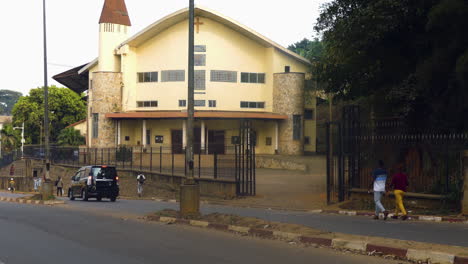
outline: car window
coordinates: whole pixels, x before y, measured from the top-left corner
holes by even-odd
[[[78,181],[80,179],[80,175],[82,171],[78,171],[72,178],[73,181]]]
[[[104,167],[96,167],[92,168],[92,174],[95,179],[115,179],[116,175],[116,171],[115,167],[106,167],[102,166]]]
[[[81,179],[87,179],[89,175],[90,170],[91,169],[87,168],[83,171],[82,170]]]

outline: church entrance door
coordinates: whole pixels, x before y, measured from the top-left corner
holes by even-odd
[[[171,136],[172,152],[175,154],[183,154],[183,134],[182,130],[172,130],[171,132]]]
[[[209,130],[208,133],[208,153],[211,154],[215,154],[213,153],[220,154],[225,154],[225,131],[223,130]]]

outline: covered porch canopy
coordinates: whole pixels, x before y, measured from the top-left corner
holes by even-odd
[[[251,119],[274,120],[284,120],[288,119],[288,115],[281,115],[272,113],[252,112],[241,112],[219,111],[195,111],[194,116],[195,118],[230,119]],[[188,113],[179,111],[156,111],[154,112],[136,112],[114,113],[109,113],[105,115],[106,118],[117,119],[180,119],[188,117]]]
[[[265,154],[273,154],[278,149],[279,137],[279,122],[289,119],[287,115],[283,115],[272,113],[258,112],[224,111],[196,111],[194,115],[199,124],[199,134],[195,136],[198,140],[201,150],[209,149],[208,145],[227,145],[231,144],[227,139],[235,136],[232,131],[233,127],[232,123],[241,120],[251,120],[255,122],[268,122],[270,124],[265,127],[264,123],[258,123],[257,128],[260,136],[264,142],[266,137],[270,137],[268,147],[271,150],[264,150]],[[106,113],[105,118],[116,120],[116,144],[120,145],[125,122],[134,121],[139,121],[132,126],[138,125],[140,132],[137,132],[138,144],[149,146],[153,143],[148,135],[155,127],[155,122],[173,120],[174,123],[168,127],[167,122],[162,124],[159,129],[163,127],[167,127],[166,132],[157,132],[161,135],[165,135],[170,138],[171,144],[180,144],[181,149],[186,147],[186,133],[187,129],[186,124],[187,112],[177,111],[150,111],[146,112],[136,112]],[[214,133],[219,133],[223,135],[220,139],[214,139]],[[173,140],[180,137],[177,142]],[[221,122],[230,122],[228,123],[219,123]],[[177,132],[181,134],[172,134]],[[220,144],[219,140],[223,141]],[[212,135],[210,137],[209,131]],[[178,129],[173,128],[178,127]]]

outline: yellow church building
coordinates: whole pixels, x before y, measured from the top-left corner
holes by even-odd
[[[200,7],[195,8],[195,152],[210,153],[224,153],[224,149],[235,144],[239,133],[241,120],[250,120],[255,134],[256,154],[302,155],[306,152],[315,152],[316,147],[315,98],[313,94],[305,91],[305,81],[311,65],[309,61],[241,24],[214,11]],[[129,37],[130,19],[124,0],[105,0],[99,24],[99,57],[87,64],[54,76],[57,81],[77,92],[88,92],[88,117],[86,121],[86,141],[89,148],[108,148],[120,146],[171,147],[174,152],[181,153],[186,145],[186,134],[188,70],[188,8],[169,15],[150,25],[134,36]]]

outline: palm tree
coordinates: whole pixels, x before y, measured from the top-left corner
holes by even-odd
[[[66,128],[61,131],[58,137],[58,144],[60,145],[73,146],[77,146],[85,144],[85,138],[79,133],[81,132],[77,130],[72,127],[68,127],[70,128]]]
[[[11,152],[12,151],[17,147],[19,146],[20,142],[20,137],[18,131],[14,131],[12,124],[8,124],[4,126],[4,127],[0,132],[1,139],[2,143],[2,147],[3,151],[7,152]]]

